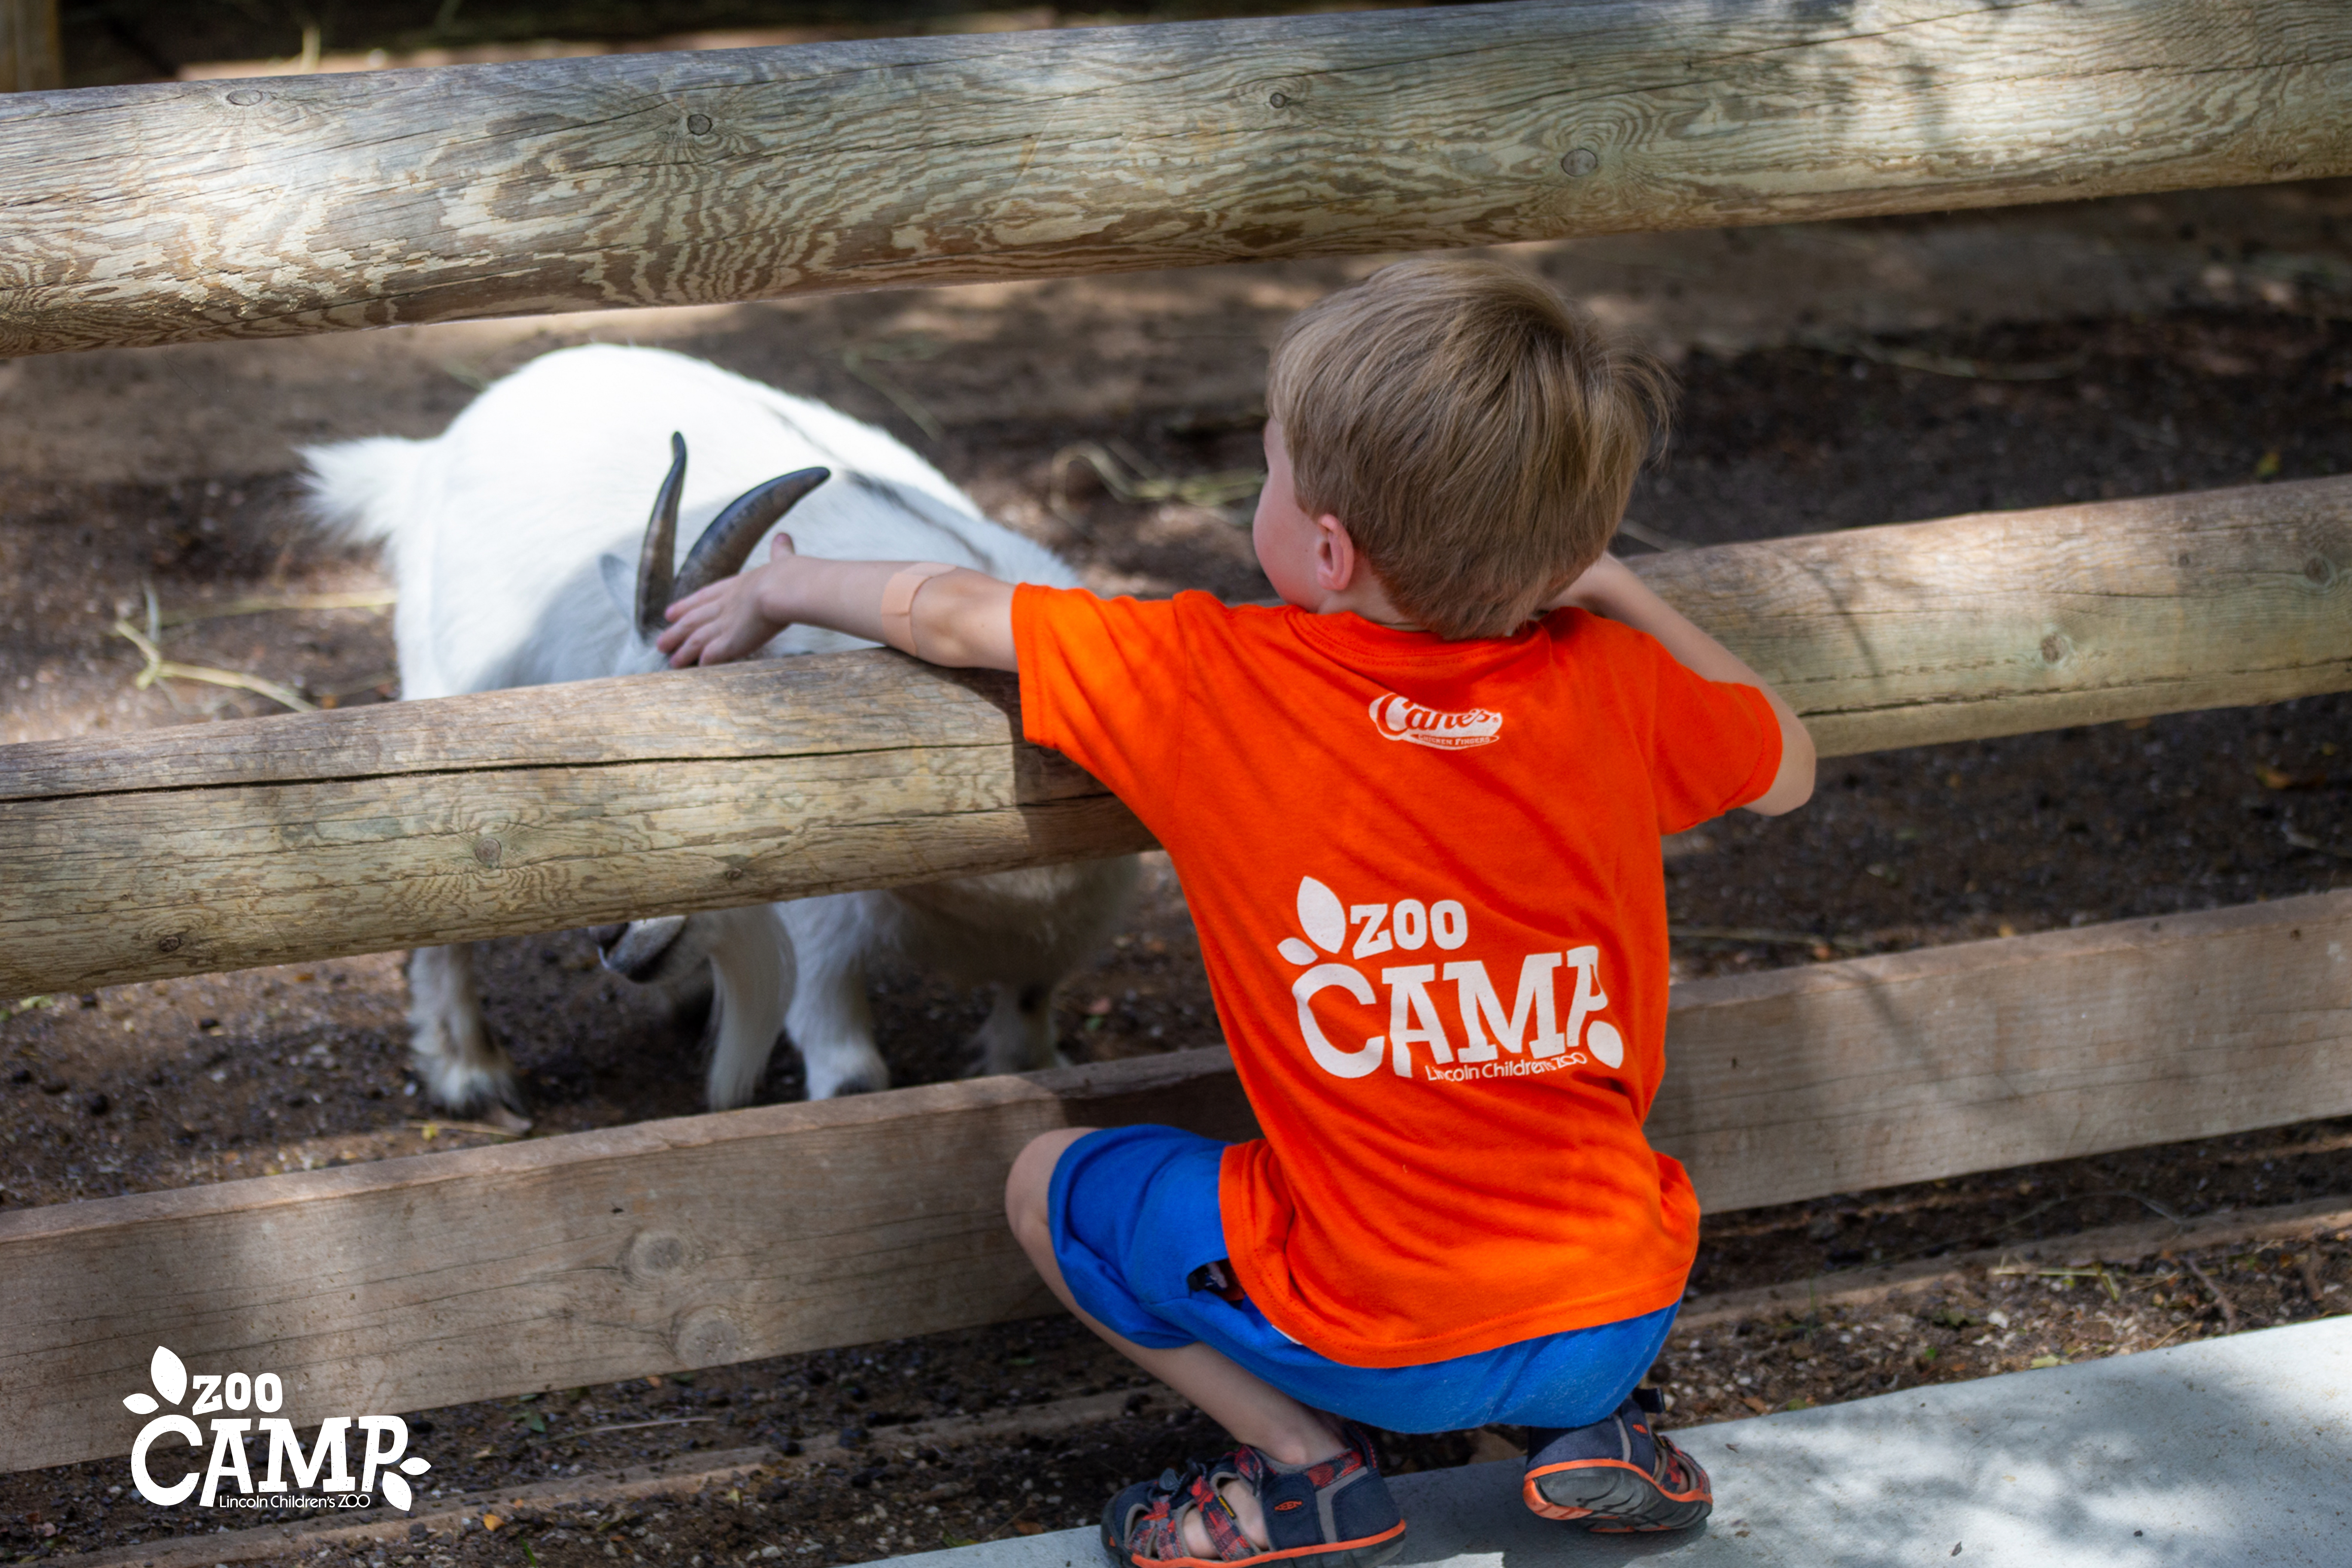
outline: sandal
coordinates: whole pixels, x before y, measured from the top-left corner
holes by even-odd
[[[1531,1429],[1522,1492],[1527,1506],[1543,1518],[1570,1521],[1599,1533],[1664,1531],[1688,1528],[1706,1518],[1712,1508],[1711,1488],[1704,1468],[1653,1426],[1655,1394],[1643,1388],[1601,1422],[1574,1429]]]
[[[1401,1552],[1406,1526],[1380,1474],[1370,1435],[1351,1423],[1342,1430],[1349,1446],[1339,1454],[1307,1465],[1283,1465],[1247,1445],[1212,1461],[1197,1461],[1125,1489],[1109,1502],[1103,1520],[1103,1545],[1119,1568],[1230,1568],[1242,1564],[1312,1562],[1334,1568],[1377,1568]],[[1219,1489],[1236,1480],[1257,1494],[1270,1539],[1264,1549],[1248,1540]],[[1195,1557],[1183,1542],[1183,1521],[1196,1511],[1209,1537],[1213,1556]]]

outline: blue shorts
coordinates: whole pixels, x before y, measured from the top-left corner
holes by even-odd
[[[1137,1344],[1160,1349],[1203,1342],[1303,1404],[1386,1430],[1408,1433],[1458,1431],[1495,1423],[1575,1428],[1605,1419],[1628,1396],[1662,1349],[1678,1308],[1671,1306],[1623,1321],[1570,1331],[1433,1363],[1399,1368],[1358,1368],[1334,1362],[1283,1335],[1253,1303],[1188,1285],[1195,1269],[1228,1257],[1219,1205],[1219,1165],[1224,1144],[1164,1126],[1139,1126],[1098,1131],[1070,1145],[1055,1166],[1048,1211],[1055,1257],[1076,1301],[1093,1318]]]

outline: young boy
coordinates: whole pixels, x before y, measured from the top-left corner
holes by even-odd
[[[1737,805],[1777,815],[1809,796],[1813,749],[1790,709],[1605,552],[1664,402],[1661,382],[1532,279],[1494,263],[1393,265],[1299,315],[1274,351],[1255,550],[1285,608],[1229,607],[1199,592],[1150,603],[1001,583],[966,569],[796,558],[780,537],[769,563],[671,606],[673,664],[742,658],[791,622],[823,624],[944,664],[1018,670],[1025,734],[1094,772],[1158,835],[1184,882],[1221,1021],[1264,1137],[1226,1146],[1164,1127],[1060,1131],[1028,1145],[1007,1184],[1010,1223],[1048,1285],[1097,1334],[1223,1425],[1241,1448],[1120,1492],[1105,1515],[1106,1547],[1136,1568],[1309,1558],[1369,1568],[1398,1552],[1404,1530],[1361,1426],[1436,1432],[1505,1421],[1531,1427],[1523,1498],[1537,1513],[1601,1530],[1671,1530],[1698,1522],[1712,1504],[1705,1473],[1648,1423],[1635,1387],[1664,1342],[1696,1249],[1696,1201],[1679,1164],[1649,1150],[1640,1129],[1661,1079],[1668,961],[1659,837]]]

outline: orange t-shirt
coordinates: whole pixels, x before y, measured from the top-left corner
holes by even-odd
[[[1345,616],[1226,605],[1201,592],[1150,603],[1024,584],[1013,602],[1024,733],[1088,769],[1129,805],[1171,854],[1195,919],[1216,1007],[1264,1138],[1229,1147],[1221,1167],[1221,1215],[1238,1281],[1277,1329],[1336,1362],[1369,1367],[1423,1364],[1654,1310],[1678,1300],[1696,1248],[1697,1203],[1679,1163],[1649,1149],[1641,1127],[1662,1078],[1668,958],[1660,836],[1711,817],[1767,790],[1780,766],[1779,724],[1759,690],[1696,677],[1647,635],[1580,611],[1559,611],[1511,638],[1448,642]]]

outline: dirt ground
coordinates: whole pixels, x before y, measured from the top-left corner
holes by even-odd
[[[1631,512],[1651,532],[1700,544],[2001,508],[2319,476],[2352,468],[2352,326],[2326,297],[2294,290],[2141,311],[1890,334],[1822,322],[1816,339],[1737,353],[1685,342],[1675,444]],[[1676,975],[1688,977],[2282,897],[2345,886],[2352,856],[2352,700],[2338,697],[1834,761],[1813,804],[1787,819],[1725,819],[1675,846],[1668,863]],[[1093,1520],[1111,1489],[1215,1442],[1199,1417],[1160,1405],[1113,1423],[966,1447],[891,1444],[887,1428],[950,1413],[1014,1409],[1143,1385],[1066,1320],[1042,1321],[446,1410],[414,1418],[447,1493],[684,1453],[858,1433],[840,1456],[698,1498],[541,1510],[352,1557],[371,1563],[647,1561],[699,1567],[761,1556],[823,1564]],[[0,1203],[14,1208],[458,1146],[499,1135],[436,1117],[406,1074],[398,956],[383,955],[0,1003]],[[385,588],[372,560],[320,547],[302,526],[290,462],[148,483],[0,464],[0,740],[273,711],[257,692],[171,678],[138,687],[142,657],[112,623],[208,612]],[[2189,1254],[2095,1278],[1972,1275],[1912,1310],[1831,1310],[1678,1335],[1657,1370],[1676,1425],[2136,1348],[2342,1310],[2352,1248],[2343,1242]],[[840,378],[843,404],[923,448],[997,516],[1067,553],[1099,589],[1264,595],[1230,487],[1223,505],[1121,500],[1072,452],[1091,442],[1121,473],[1193,480],[1255,468],[1256,410],[1238,374],[1208,397],[1042,416],[939,419],[915,363],[888,381],[938,431],[872,381]],[[2352,1191],[2352,1120],[1708,1217],[1693,1289],[1706,1294],[2161,1215],[2191,1216]],[[583,935],[488,943],[482,972],[492,1026],[521,1060],[539,1135],[698,1110],[698,1018],[600,971]],[[1156,865],[1139,910],[1060,1000],[1065,1050],[1088,1060],[1217,1041],[1181,889]],[[325,706],[395,697],[388,612],[378,607],[245,609],[164,625],[164,658],[278,682]],[[116,1461],[0,1478],[0,1552],[33,1559],[124,1546],[187,1528],[186,1511],[149,1510]],[[876,1021],[900,1083],[961,1073],[984,1004],[914,973],[877,981]],[[1385,1440],[1395,1468],[1498,1454],[1507,1433]],[[780,1048],[763,1092],[797,1097],[797,1063]],[[2200,237],[2240,261],[2269,242],[2253,232]],[[970,350],[954,374],[984,382],[993,362]],[[441,419],[467,395],[452,372]]]

